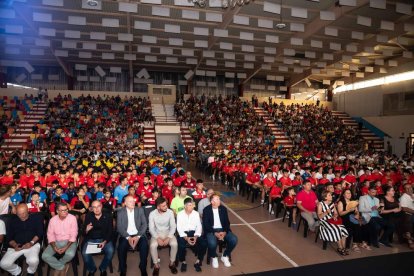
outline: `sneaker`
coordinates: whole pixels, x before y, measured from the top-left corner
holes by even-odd
[[[213,268],[218,268],[219,266],[218,259],[219,258],[215,257],[213,259],[212,257],[211,264]]]
[[[187,270],[187,264],[186,263],[182,263],[181,266],[180,271],[182,272],[186,272]]]
[[[231,267],[231,264],[229,260],[228,256],[223,256],[222,255],[221,260],[224,264],[226,267]]]
[[[297,224],[296,223],[292,223],[291,227],[292,227],[293,230],[297,230]]]
[[[198,262],[194,264],[194,269],[195,267],[196,272],[201,272],[202,271],[200,262]]]
[[[264,203],[264,200],[261,200],[261,205],[265,204]]]

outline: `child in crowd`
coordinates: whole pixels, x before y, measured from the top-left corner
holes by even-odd
[[[10,195],[10,199],[14,206],[16,206],[23,201],[21,194],[17,190],[17,183],[16,185],[15,183],[10,185],[10,190],[11,194]]]
[[[103,211],[106,211],[111,212],[115,210],[117,204],[116,199],[112,197],[112,194],[110,190],[108,189],[104,189],[103,191],[104,197],[99,201],[102,203],[103,207]]]
[[[29,213],[37,213],[43,211],[43,207],[45,206],[43,202],[41,202],[40,198],[40,194],[37,192],[35,191],[31,193],[31,199],[29,203],[27,203]]]
[[[295,191],[293,187],[289,187],[289,188],[285,190],[285,195],[283,199],[283,203],[285,206],[289,215],[292,216],[292,228],[296,229],[296,216],[297,212],[296,201],[296,195]]]

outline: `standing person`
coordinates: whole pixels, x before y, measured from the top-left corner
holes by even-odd
[[[56,270],[54,276],[64,276],[67,272],[69,268],[69,262],[73,259],[76,253],[77,243],[76,241],[78,233],[78,224],[75,216],[68,213],[69,209],[66,203],[61,202],[56,204],[57,216],[52,217],[49,223],[47,234],[49,244],[43,253],[42,256],[43,261]]]
[[[154,270],[153,275],[155,276],[159,274],[160,266],[158,259],[158,246],[170,246],[170,262],[169,266],[171,273],[176,274],[177,270],[175,263],[178,247],[177,241],[174,235],[176,230],[176,225],[173,211],[168,208],[167,200],[162,197],[156,199],[156,209],[151,212],[149,216],[149,230],[151,235],[150,248],[151,255],[154,265]]]
[[[13,217],[7,226],[8,232],[9,248],[1,260],[0,267],[12,275],[22,275],[22,268],[14,262],[21,256],[24,255],[28,264],[27,273],[28,276],[35,276],[39,262],[40,241],[42,240],[44,233],[44,227],[43,222],[40,216],[30,215],[26,204],[22,203],[17,206],[17,217]]]
[[[103,212],[103,206],[101,202],[96,200],[91,203],[92,208],[92,212],[89,212],[86,216],[84,224],[85,236],[84,244],[82,250],[82,254],[85,265],[87,267],[88,275],[93,276],[97,269],[94,261],[91,254],[86,254],[88,243],[98,243],[104,254],[104,257],[99,267],[100,275],[102,276],[106,276],[107,274],[106,270],[112,259],[114,254],[114,247],[112,242],[112,238],[113,226],[112,216],[110,212]]]
[[[297,207],[301,210],[300,214],[307,222],[309,226],[309,229],[314,233],[316,228],[319,224],[317,220],[316,222],[315,219],[317,219],[316,209],[318,201],[317,197],[315,193],[311,188],[312,188],[310,180],[306,180],[303,186],[303,190],[298,193],[296,198],[297,202]]]
[[[229,258],[232,252],[236,246],[238,241],[237,236],[232,233],[230,227],[230,222],[228,216],[227,208],[221,205],[220,197],[216,194],[213,194],[210,199],[211,205],[204,208],[203,215],[203,225],[204,233],[206,237],[208,246],[208,257],[212,258],[212,268],[218,268],[217,247],[217,242],[218,240],[226,242],[227,246],[221,258],[221,260],[227,268],[231,266]]]
[[[119,267],[121,276],[126,276],[127,264],[126,266],[128,248],[137,249],[140,255],[140,262],[139,266],[142,276],[147,276],[148,241],[146,237],[147,225],[147,221],[144,212],[142,208],[135,207],[135,199],[131,196],[124,197],[125,206],[117,212],[117,230],[120,236],[119,241],[118,249]]]
[[[190,197],[184,200],[185,209],[177,214],[177,231],[179,236],[178,239],[178,260],[182,262],[180,271],[184,273],[187,269],[186,259],[186,247],[195,247],[195,251],[197,256],[197,259],[194,265],[195,270],[198,272],[202,271],[201,267],[202,263],[206,250],[206,245],[201,237],[202,231],[202,226],[200,216],[198,212],[194,210],[195,204]]]

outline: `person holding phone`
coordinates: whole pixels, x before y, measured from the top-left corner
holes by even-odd
[[[377,193],[377,189],[375,184],[371,184],[369,187],[368,194],[360,197],[359,202],[359,211],[360,213],[368,224],[370,242],[373,247],[379,248],[379,242],[387,247],[391,247],[388,241],[389,237],[394,230],[394,226],[389,222],[381,217],[380,214],[383,208],[383,205],[381,208],[379,199],[376,197]],[[382,236],[378,241],[379,234],[382,229],[384,230]]]
[[[102,276],[106,276],[107,274],[106,270],[112,259],[114,254],[114,247],[112,242],[112,238],[113,226],[112,217],[111,213],[107,212],[102,212],[103,206],[101,202],[96,200],[91,203],[92,211],[93,212],[89,212],[86,216],[84,224],[84,232],[86,235],[84,244],[82,248],[82,254],[85,265],[89,274],[89,276],[94,275],[97,269],[94,261],[91,254],[86,254],[88,244],[95,243],[99,243],[98,247],[101,248],[104,254],[104,257],[99,267],[100,275]]]

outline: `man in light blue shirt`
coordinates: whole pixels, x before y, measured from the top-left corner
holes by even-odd
[[[122,204],[122,201],[125,195],[126,196],[128,193],[128,187],[127,183],[128,181],[125,177],[121,177],[120,180],[120,185],[117,186],[114,191],[114,198],[117,200],[117,204],[120,205]]]

